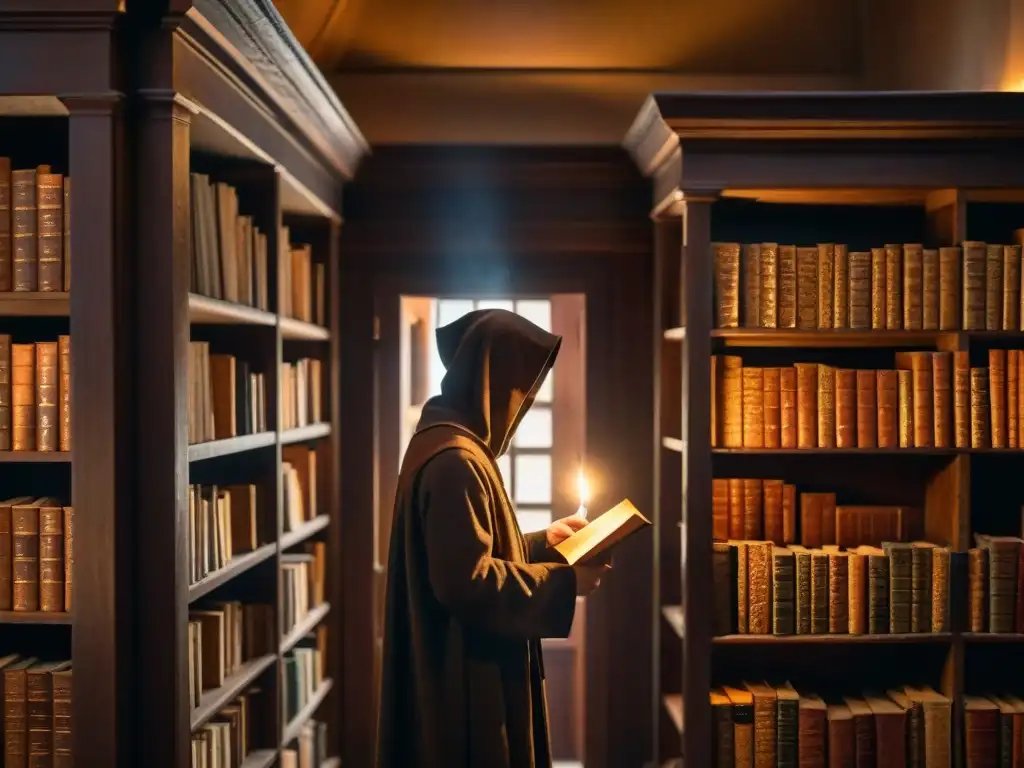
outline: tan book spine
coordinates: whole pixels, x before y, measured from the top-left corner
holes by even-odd
[[[821,521],[822,539],[824,545],[835,545],[837,541],[837,501],[835,493],[820,493],[821,503],[820,507],[821,511]]]
[[[771,634],[771,591],[772,544],[768,542],[748,542],[747,547],[748,569],[748,598],[749,602],[748,613],[748,630],[750,634]]]
[[[829,572],[829,558],[828,553],[821,551],[811,551],[811,634],[828,634],[830,625],[829,602],[830,595]]]
[[[954,443],[957,448],[971,448],[971,384],[969,356],[967,351],[957,351],[953,353],[954,363],[954,377],[953,381],[954,389]]]
[[[806,330],[813,330],[818,328],[818,257],[817,248],[811,247],[797,247],[797,327]]]
[[[1018,435],[1018,447],[1024,448],[1024,350],[1019,350],[1017,357],[1017,413]]]
[[[739,328],[739,292],[740,270],[740,246],[736,243],[714,243],[713,248],[715,271],[715,307],[717,328]]]
[[[907,330],[923,330],[923,246],[919,244],[905,244],[903,250],[903,328]]]
[[[44,452],[56,451],[59,446],[59,389],[58,346],[57,342],[39,342],[35,344],[36,360],[36,383],[35,388],[36,422],[36,450]]]
[[[861,635],[867,633],[867,559],[866,555],[851,552],[848,556],[848,631],[850,635]]]
[[[72,669],[63,669],[54,672],[52,677],[53,695],[53,768],[73,768],[72,739],[72,714],[71,710],[72,688]]]
[[[778,324],[778,245],[774,243],[763,243],[760,248],[760,265],[761,269],[760,286],[760,327],[767,328],[776,328]]]
[[[888,243],[885,248],[886,278],[886,315],[885,328],[889,330],[898,330],[902,328],[903,314],[902,304],[903,270],[903,261],[902,246]]]
[[[882,448],[894,448],[898,446],[897,420],[899,409],[898,386],[898,379],[897,370],[877,370],[877,395],[876,399],[878,420],[877,425],[877,447]]]
[[[818,365],[813,363],[799,363],[794,366],[796,371],[797,389],[797,448],[802,449],[818,448]]]
[[[936,352],[931,354],[932,366],[934,444],[935,448],[953,448],[953,399],[951,390],[952,384],[952,352]]]
[[[962,281],[961,249],[955,246],[939,248],[939,330],[955,330],[961,327],[963,317],[961,309]]]
[[[710,422],[711,432],[710,439],[712,448],[724,448],[726,406],[724,381],[725,365],[721,355],[712,355],[710,359],[711,389],[711,417]]]
[[[858,448],[877,448],[877,428],[878,424],[877,403],[877,381],[876,370],[856,370],[856,443]]]
[[[988,579],[986,563],[986,551],[980,548],[970,548],[968,552],[968,607],[969,631],[977,633],[986,632],[988,627],[986,611],[986,590]]]
[[[887,313],[887,269],[886,250],[882,248],[873,248],[871,252],[871,329],[885,329]]]
[[[73,542],[74,520],[73,507],[63,507],[64,539],[64,564],[65,586],[64,602],[65,610],[70,612],[72,608],[73,578],[74,568]]]
[[[986,330],[986,270],[987,249],[984,243],[966,240],[963,244],[962,273],[963,315],[962,326],[963,330]]]
[[[0,292],[8,292],[12,290],[12,280],[13,258],[11,226],[12,222],[11,207],[11,160],[6,157],[0,157]]]
[[[782,488],[783,537],[784,544],[788,545],[796,543],[797,539],[797,530],[796,519],[797,503],[796,486],[791,484],[784,484]]]
[[[818,244],[817,249],[817,273],[818,291],[817,314],[817,328],[822,329],[832,329],[834,325],[833,303],[835,291],[834,268],[834,244]]]
[[[989,394],[990,410],[989,417],[991,448],[1004,449],[1008,447],[1007,432],[1007,373],[1006,369],[1007,363],[1006,349],[990,349],[988,354],[989,362]]]
[[[913,380],[913,373],[908,370],[897,370],[898,396],[898,443],[900,448],[913,447],[914,443]]]
[[[992,331],[1001,331],[1004,299],[1003,294],[1003,245],[985,245],[985,252],[985,329]]]
[[[800,504],[800,544],[804,547],[812,549],[821,547],[823,543],[822,522],[822,494],[805,492],[800,494],[799,498]]]
[[[12,512],[10,504],[1,504],[0,509],[0,611],[12,611],[13,600],[12,591],[13,587],[12,580],[12,551],[13,539]]]
[[[35,344],[11,344],[11,392],[12,414],[12,450],[17,451],[35,451],[36,445],[35,353]]]
[[[1018,379],[1020,360],[1019,362],[1020,350],[1007,350],[1007,367],[1006,371],[1007,377],[1006,397],[1007,419],[1007,442],[1009,448],[1014,449],[1019,447],[1018,439],[1019,429],[1019,383]]]
[[[61,612],[65,610],[64,599],[65,593],[64,564],[64,528],[63,511],[60,506],[41,506],[39,510],[39,590],[40,610],[44,612]]]
[[[744,538],[744,497],[743,478],[728,478],[729,498],[729,539],[740,540]]]
[[[13,252],[13,290],[27,292],[36,291],[38,286],[37,233],[36,170],[12,170],[12,212]]]
[[[72,391],[71,386],[71,349],[70,336],[61,334],[58,338],[59,392],[59,451],[70,451],[72,443],[71,414]]]
[[[13,541],[13,611],[39,611],[39,507],[28,505],[14,505],[12,509]]]
[[[938,330],[940,313],[939,262],[938,249],[922,249],[922,329],[927,330]]]
[[[990,421],[989,372],[987,368],[970,368],[970,412],[971,448],[977,449],[990,447]]]
[[[743,539],[754,541],[762,538],[764,513],[763,504],[763,487],[761,479],[751,478],[742,479],[743,493]]]
[[[8,451],[12,449],[12,389],[11,366],[11,338],[9,334],[0,334],[0,451]]]
[[[730,538],[729,525],[729,480],[725,478],[713,478],[712,483],[712,518],[713,538],[722,542]]]
[[[858,397],[857,380],[857,372],[849,369],[836,369],[835,374],[835,428],[836,440],[835,444],[837,448],[857,448],[858,419],[857,402]]]
[[[798,406],[797,383],[797,373],[795,368],[791,367],[781,368],[780,375],[780,448],[797,448],[798,419],[797,410]]]
[[[724,367],[722,379],[723,396],[725,409],[724,422],[724,444],[726,448],[736,448],[743,447],[744,426],[743,421],[743,375],[742,358],[735,356],[722,356],[721,360]]]
[[[785,530],[783,505],[784,501],[783,481],[776,479],[765,479],[762,484],[763,492],[764,538],[780,546],[785,545]]]
[[[743,327],[754,328],[759,327],[761,296],[761,263],[760,244],[744,244],[741,251],[741,272],[743,307],[743,314],[742,321]]]
[[[949,587],[950,549],[943,547],[936,547],[932,553],[932,577],[931,588],[932,592],[931,623],[931,632],[936,633],[950,632],[950,598]]]
[[[919,448],[933,448],[934,440],[933,413],[933,384],[931,354],[924,352],[913,352],[911,358],[911,364],[913,395],[913,446]]]
[[[872,328],[872,260],[871,253],[862,251],[848,253],[849,270],[849,322],[848,327],[852,329],[863,330]]]
[[[849,603],[848,552],[829,552],[829,634],[847,634],[849,630]]]
[[[849,273],[849,259],[847,246],[843,244],[834,244],[833,249],[833,278],[834,284],[833,307],[833,326],[838,329],[845,329],[850,327],[850,321],[849,300],[850,296]]]
[[[63,220],[64,245],[63,254],[64,259],[63,272],[63,290],[70,293],[71,287],[71,265],[72,261],[71,246],[71,177],[64,177],[64,197]]]
[[[831,366],[818,364],[817,428],[817,440],[819,448],[836,448],[835,379],[835,368]]]
[[[63,232],[64,228],[63,213],[63,176],[58,174],[38,172],[37,177],[38,242],[38,290],[42,292],[58,292],[63,290]]]
[[[764,369],[759,367],[743,367],[742,373],[743,435],[743,448],[764,448]]]
[[[798,288],[796,247],[791,245],[780,245],[778,249],[778,263],[777,267],[778,281],[778,328],[795,328],[797,324]]]
[[[781,368],[765,368],[763,374],[764,391],[763,396],[764,430],[764,448],[781,448]]]
[[[1011,331],[1020,330],[1021,274],[1021,247],[1017,245],[1005,245],[1003,249],[1003,297],[1002,330]]]

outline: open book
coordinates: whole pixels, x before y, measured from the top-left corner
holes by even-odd
[[[584,563],[606,552],[637,531],[652,524],[636,508],[629,500],[625,499],[603,514],[589,522],[589,524],[554,547],[569,565]]]

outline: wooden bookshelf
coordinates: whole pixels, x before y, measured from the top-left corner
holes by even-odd
[[[138,165],[132,170],[140,204],[135,212],[138,236],[132,283],[137,310],[133,368],[139,390],[133,413],[139,439],[133,465],[140,496],[137,667],[141,679],[137,715],[145,724],[144,762],[153,768],[188,768],[191,735],[241,695],[259,689],[251,705],[260,713],[244,768],[274,765],[310,717],[328,723],[330,754],[340,754],[336,692],[342,656],[341,604],[339,508],[337,478],[340,473],[338,386],[340,321],[337,297],[341,190],[367,148],[357,128],[268,0],[203,0],[172,7],[162,19],[136,20],[151,25],[137,56],[143,75],[136,138]],[[275,635],[266,653],[247,659],[193,706],[189,705],[189,613],[220,601],[269,606]],[[255,487],[255,543],[197,580],[182,557],[190,549],[193,487]],[[285,656],[310,633],[323,632],[325,680],[296,718],[285,723]],[[326,594],[292,628],[285,625],[287,557],[313,546],[325,546]],[[232,356],[232,386],[210,383],[217,439],[201,440],[195,405],[198,368],[191,348],[201,341],[213,356]],[[284,271],[283,252],[297,244],[307,245],[314,271],[322,277],[317,316],[293,317],[284,309],[303,292],[286,288],[299,279]],[[281,475],[289,455],[307,448],[315,452],[315,487],[300,470],[303,523],[289,527],[287,506],[296,488]],[[319,418],[300,417],[297,428],[285,429],[286,398],[311,412],[316,398]],[[281,366],[303,360],[319,361],[305,380],[285,379]],[[291,380],[304,389],[304,396],[286,390]]]
[[[711,687],[750,678],[814,680],[816,675],[859,691],[858,674],[885,675],[891,684],[926,683],[953,700],[952,755],[963,765],[961,695],[1003,690],[998,675],[1022,641],[1022,635],[963,632],[879,635],[714,635],[708,590],[712,577],[712,479],[722,477],[783,477],[799,484],[846,474],[850,492],[875,484],[923,508],[925,538],[962,553],[972,546],[975,532],[1020,536],[1021,494],[1009,478],[1020,471],[1020,448],[768,449],[712,447],[711,356],[731,353],[765,366],[823,359],[845,368],[895,367],[863,362],[911,349],[968,353],[972,366],[986,365],[988,350],[1024,348],[1021,331],[925,330],[805,330],[793,328],[716,327],[714,242],[848,243],[851,253],[891,243],[921,243],[934,250],[971,240],[1012,244],[1013,230],[1024,225],[1020,180],[1024,162],[1013,148],[1024,134],[1024,97],[1010,93],[808,94],[657,94],[648,99],[625,141],[640,169],[652,179],[656,267],[657,450],[656,477],[656,648],[659,763],[684,757],[687,765],[711,765],[713,742]]]

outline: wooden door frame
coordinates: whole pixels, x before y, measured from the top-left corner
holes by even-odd
[[[344,583],[344,760],[355,768],[372,765],[376,703],[376,681],[373,673],[375,598],[366,587],[377,568],[375,518],[378,488],[393,487],[394,478],[378,475],[384,469],[375,459],[381,449],[398,451],[398,424],[386,425],[380,434],[375,427],[375,375],[396,380],[398,371],[376,370],[373,337],[386,330],[379,323],[399,323],[401,295],[461,295],[477,297],[581,292],[586,296],[586,331],[587,443],[588,465],[599,479],[593,490],[592,509],[603,509],[627,495],[644,510],[652,504],[654,448],[649,438],[653,422],[653,364],[652,259],[649,251],[613,249],[595,252],[531,250],[514,258],[515,269],[500,269],[501,287],[485,276],[496,271],[478,259],[433,253],[373,253],[373,258],[359,258],[357,246],[342,273],[345,336],[342,352],[342,500]],[[638,768],[650,759],[653,740],[652,601],[653,540],[648,534],[628,543],[616,557],[614,574],[587,605],[585,768]]]

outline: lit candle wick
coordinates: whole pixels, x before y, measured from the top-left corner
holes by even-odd
[[[581,519],[586,520],[588,515],[586,504],[589,496],[589,487],[582,466],[578,469],[577,478],[577,482],[580,504],[575,514]]]

